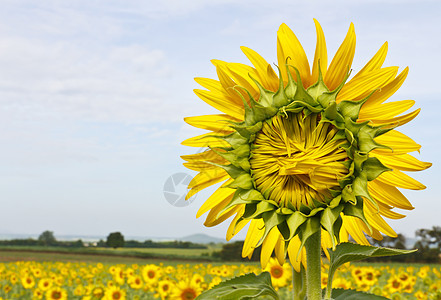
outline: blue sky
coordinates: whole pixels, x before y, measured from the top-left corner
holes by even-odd
[[[104,235],[117,230],[126,235],[177,237],[195,233],[204,233],[220,237],[225,235],[226,225],[205,229],[202,218],[194,219],[197,210],[210,191],[200,193],[187,207],[174,207],[165,200],[162,189],[168,177],[181,172],[196,175],[183,167],[179,156],[197,151],[180,145],[181,141],[202,132],[192,128],[183,122],[184,117],[216,112],[195,96],[192,90],[197,87],[193,77],[216,77],[210,59],[248,63],[239,47],[243,45],[256,50],[270,62],[276,62],[276,33],[279,25],[284,22],[292,28],[306,49],[309,59],[313,58],[315,43],[314,17],[320,21],[326,35],[329,55],[333,55],[344,37],[351,21],[356,25],[357,46],[353,69],[358,71],[385,41],[389,41],[389,52],[385,65],[410,66],[410,73],[404,85],[394,96],[395,100],[415,99],[422,111],[416,120],[402,127],[402,131],[424,146],[417,158],[434,163],[432,169],[413,175],[429,187],[423,191],[403,191],[415,207],[405,219],[391,222],[396,230],[412,237],[416,229],[440,225],[441,198],[439,146],[441,138],[439,122],[440,100],[439,80],[441,37],[440,3],[436,1],[242,1],[217,0],[177,1],[19,1],[5,0],[0,11],[0,172],[0,198],[2,210],[0,233],[38,233],[49,229],[58,234]]]

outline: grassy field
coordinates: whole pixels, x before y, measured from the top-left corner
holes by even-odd
[[[157,263],[161,262],[165,263],[178,261],[182,262],[201,261],[212,261],[210,254],[218,249],[214,248],[206,249],[163,248],[119,248],[115,249],[103,248],[73,248],[51,247],[10,246],[2,246],[0,249],[0,262],[25,261],[55,261],[92,262],[115,263]]]

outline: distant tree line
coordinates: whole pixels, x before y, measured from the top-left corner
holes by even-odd
[[[76,241],[57,241],[52,231],[45,231],[36,239],[29,238],[27,239],[18,239],[4,240],[0,240],[0,246],[40,246],[61,247],[76,248],[80,247],[84,247],[84,242],[80,239]]]
[[[117,248],[121,247],[128,248],[175,248],[198,249],[208,249],[207,245],[189,242],[177,241],[173,241],[155,242],[151,240],[147,240],[143,242],[132,240],[125,241],[123,235],[119,232],[113,232],[108,235],[106,240],[101,240],[96,243],[96,247],[104,247]],[[52,231],[45,231],[36,239],[29,238],[27,239],[22,239],[0,240],[0,246],[37,246],[60,247],[78,248],[86,246],[84,242],[80,239],[76,241],[58,241],[55,237]],[[88,244],[89,247],[92,246]]]

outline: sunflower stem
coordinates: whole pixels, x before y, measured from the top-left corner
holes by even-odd
[[[291,264],[293,276],[292,278],[293,288],[293,299],[296,300],[304,300],[305,294],[306,294],[306,290],[304,285],[305,279],[305,272],[304,268],[302,264],[300,264],[300,272],[297,272]]]
[[[307,300],[322,300],[321,279],[321,240],[320,229],[308,238],[305,244],[307,259],[306,281],[307,291]]]

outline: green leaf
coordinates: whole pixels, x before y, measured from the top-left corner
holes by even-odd
[[[330,257],[330,264],[328,274],[328,280],[332,281],[334,275],[336,270],[342,265],[348,262],[352,261],[356,261],[372,257],[393,256],[397,255],[408,254],[418,250],[405,250],[389,248],[376,247],[372,246],[362,245],[351,243],[342,243],[337,245],[335,251],[329,251]],[[340,299],[350,299],[348,298],[334,298],[335,300]],[[364,298],[351,298],[354,299],[364,299]],[[365,298],[368,299],[372,298]]]
[[[354,290],[337,289],[333,289],[332,292],[332,299],[337,300],[385,300],[389,299],[382,296],[380,296],[376,295]]]
[[[222,300],[229,300],[233,299],[242,300],[247,300],[254,299],[261,296],[267,296],[277,300],[279,299],[278,295],[271,284],[271,277],[268,272],[264,272],[257,276],[253,273],[246,274],[223,282],[198,296],[195,300],[211,300],[215,299]]]

